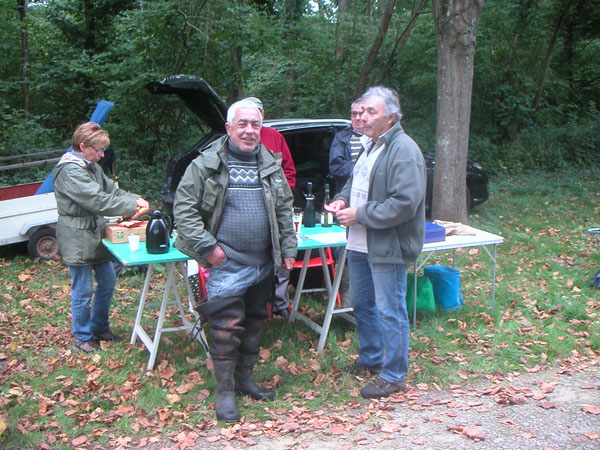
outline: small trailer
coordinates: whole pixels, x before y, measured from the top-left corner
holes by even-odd
[[[38,257],[45,260],[50,260],[58,255],[58,246],[55,235],[56,224],[58,217],[56,201],[53,192],[35,195],[42,182],[37,182],[0,188],[0,245],[5,245],[28,241],[28,252],[33,257]]]

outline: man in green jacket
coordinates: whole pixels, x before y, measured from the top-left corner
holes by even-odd
[[[59,217],[56,232],[63,263],[68,264],[72,280],[71,294],[72,331],[75,337],[73,348],[88,353],[93,352],[99,349],[98,341],[111,341],[117,339],[110,329],[108,319],[110,305],[116,282],[116,278],[110,254],[101,243],[104,233],[104,216],[133,215],[137,206],[148,208],[148,202],[136,194],[132,194],[118,189],[114,182],[104,175],[102,168],[98,163],[110,141],[108,133],[95,123],[88,122],[78,126],[73,135],[72,142],[73,151],[63,155],[54,172],[54,189]],[[92,283],[92,270],[98,283],[94,293]],[[92,296],[93,304],[90,311]]]
[[[401,117],[399,100],[396,92],[388,88],[378,86],[369,89],[361,98],[364,140],[365,149],[355,164],[351,177],[332,203],[339,223],[349,227],[348,244],[348,265],[350,273],[350,295],[356,321],[360,348],[358,360],[341,371],[354,374],[380,373],[379,377],[360,391],[364,398],[381,398],[406,389],[406,375],[408,368],[409,331],[406,304],[407,265],[416,260],[424,243],[426,172],[425,162],[419,147],[403,130],[399,121]]]
[[[259,142],[262,125],[262,116],[256,104],[246,99],[232,104],[228,110],[226,127],[227,135],[212,143],[188,166],[176,192],[173,210],[178,233],[175,245],[179,250],[197,260],[204,267],[210,267],[210,275],[206,287],[208,299],[198,309],[209,323],[210,349],[217,385],[215,396],[216,418],[230,422],[238,421],[240,417],[235,400],[235,392],[249,395],[256,399],[273,399],[276,392],[256,385],[251,378],[252,370],[258,359],[260,341],[266,316],[266,304],[272,295],[273,277],[281,266],[291,270],[295,261],[297,241],[293,227],[292,214],[293,197],[281,165],[281,154],[274,154]]]

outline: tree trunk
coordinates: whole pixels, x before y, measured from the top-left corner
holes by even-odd
[[[228,84],[228,101],[230,104],[240,99],[241,99],[243,93],[242,72],[242,47],[239,45],[233,45],[230,51],[230,55],[232,71],[229,83]]]
[[[287,29],[287,40],[290,44],[301,38],[301,34],[299,30],[300,23],[306,4],[306,0],[284,0],[283,5],[283,22]],[[284,74],[287,88],[282,99],[283,109],[289,113],[293,113],[296,109],[296,104],[294,100],[295,94],[294,88],[296,83],[297,76],[294,49],[294,45],[288,45],[287,53],[290,53],[288,59],[288,66]]]
[[[355,99],[364,92],[368,77],[370,73],[378,52],[389,27],[396,0],[387,0],[384,11],[380,19],[378,31],[369,53],[361,69],[354,96]]]
[[[520,3],[519,19],[516,26],[515,30],[515,34],[511,43],[510,48],[507,69],[510,69],[513,65],[517,49],[520,43],[521,35],[524,30],[528,20],[529,14],[533,5],[536,0],[521,0]]]
[[[433,14],[438,46],[437,105],[437,121],[435,155],[435,168],[432,209],[432,218],[465,223],[467,219],[466,170],[468,150],[474,58],[477,28],[481,10],[486,0],[433,0]]]
[[[556,21],[554,25],[554,30],[549,42],[544,61],[544,63],[540,77],[538,81],[538,88],[533,103],[533,108],[535,112],[540,108],[546,78],[549,68],[552,55],[557,42],[560,31],[567,16],[570,8],[574,0],[564,0],[561,4],[560,9],[557,13]]]
[[[336,43],[334,61],[335,79],[340,81],[340,73],[342,72],[344,65],[344,59],[346,52],[348,33],[347,33],[349,14],[349,0],[339,0],[336,21]],[[335,86],[334,104],[333,106],[334,110],[338,110],[342,95],[340,91],[340,84],[336,81]]]
[[[29,91],[28,62],[29,62],[28,43],[28,29],[26,19],[26,0],[17,0],[19,18],[21,25],[21,59],[20,74],[21,80],[22,102],[22,109],[27,112],[29,111],[29,104],[30,100]]]
[[[379,78],[379,83],[383,83],[383,80],[386,75],[392,73],[397,57],[401,54],[406,43],[415,25],[418,18],[423,12],[424,7],[430,0],[421,0],[418,6],[414,9],[408,22],[404,29],[398,38],[397,38],[387,63]]]

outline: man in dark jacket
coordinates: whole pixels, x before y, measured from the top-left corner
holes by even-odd
[[[206,286],[208,300],[197,309],[209,321],[210,351],[217,381],[215,404],[217,418],[229,422],[239,421],[240,415],[235,399],[235,392],[246,394],[256,399],[274,399],[275,392],[255,384],[251,378],[252,370],[258,359],[261,337],[266,315],[266,305],[271,295],[274,275],[281,266],[291,271],[295,260],[297,242],[292,221],[292,207],[293,197],[281,166],[280,155],[273,153],[259,143],[262,120],[260,112],[254,103],[242,100],[231,105],[228,111],[226,127],[227,135],[212,143],[188,166],[175,194],[174,215],[178,225],[178,234],[175,245],[178,249],[197,260],[202,266],[212,268]]]
[[[104,235],[104,216],[133,215],[138,206],[148,208],[148,202],[136,194],[129,193],[119,189],[114,182],[104,175],[102,168],[98,163],[110,143],[109,134],[96,123],[88,122],[77,127],[72,138],[73,152],[68,152],[63,155],[54,172],[54,190],[59,214],[56,235],[63,262],[68,265],[72,279],[71,292],[72,329],[75,337],[73,348],[88,353],[98,350],[98,340],[111,341],[116,339],[109,327],[108,318],[111,300],[116,282],[116,278],[110,254],[101,242]],[[94,293],[92,286],[92,270],[98,283]],[[90,310],[93,293],[93,304]]]
[[[416,260],[422,248],[424,239],[426,172],[424,159],[418,146],[403,130],[399,121],[401,117],[398,95],[391,89],[379,86],[371,88],[361,97],[363,110],[365,149],[355,164],[351,177],[332,203],[339,222],[349,228],[348,243],[348,264],[350,271],[350,295],[356,321],[360,348],[358,360],[341,370],[351,374],[380,373],[379,377],[360,391],[364,398],[381,398],[406,389],[406,376],[408,368],[408,318],[405,299],[408,265]]]
[[[335,193],[339,193],[350,176],[355,163],[362,150],[362,145],[360,140],[363,130],[362,107],[360,101],[356,99],[351,106],[351,125],[336,134],[332,143],[329,156],[329,171],[334,176],[335,182]]]

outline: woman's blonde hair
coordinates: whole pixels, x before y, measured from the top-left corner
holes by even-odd
[[[75,151],[80,151],[80,145],[83,144],[90,146],[100,145],[98,146],[107,147],[110,143],[109,133],[102,129],[99,124],[92,122],[87,122],[79,125],[76,129],[72,137],[72,146]]]

